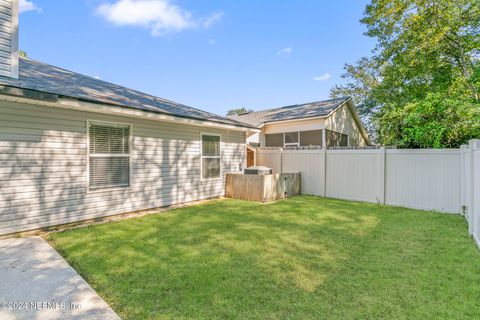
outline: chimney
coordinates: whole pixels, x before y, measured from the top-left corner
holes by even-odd
[[[0,0],[0,76],[8,77],[18,79],[18,62],[19,58],[18,47],[18,0]]]

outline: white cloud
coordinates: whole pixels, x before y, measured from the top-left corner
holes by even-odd
[[[223,12],[219,11],[218,12],[214,12],[208,16],[209,17],[199,19],[200,24],[203,26],[203,27],[208,28],[216,23],[221,20],[224,14]]]
[[[19,3],[19,12],[21,13],[29,11],[34,11],[41,12],[41,8],[31,1],[25,0],[20,0]]]
[[[284,55],[289,56],[291,55],[293,50],[292,49],[291,47],[285,47],[287,48],[280,49],[277,53],[277,55]]]
[[[324,73],[323,75],[319,76],[317,76],[313,77],[313,80],[318,81],[324,81],[330,79],[331,75],[328,73]]]
[[[223,12],[215,12],[206,17],[195,18],[189,11],[183,9],[167,0],[117,0],[114,4],[107,3],[97,6],[96,13],[103,17],[108,21],[116,25],[123,26],[137,26],[146,28],[150,30],[153,36],[161,36],[173,32],[177,32],[188,29],[209,28],[223,17]]]
[[[209,39],[208,42],[211,46],[212,45],[216,44],[216,39]]]

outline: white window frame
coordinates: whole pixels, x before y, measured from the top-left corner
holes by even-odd
[[[203,181],[210,181],[221,180],[223,176],[222,155],[222,135],[217,133],[201,132],[200,133],[200,137],[199,141],[200,147],[200,180]],[[215,136],[219,137],[219,156],[203,156],[203,142],[202,137],[205,136]],[[218,157],[220,166],[219,171],[219,177],[205,178],[203,178],[203,158],[217,159]]]
[[[86,122],[86,193],[95,192],[99,192],[107,190],[122,190],[131,189],[132,185],[132,164],[133,142],[133,128],[132,124],[116,122],[112,122],[100,120],[92,120],[88,119]],[[129,182],[128,186],[117,186],[97,188],[90,188],[90,157],[95,157],[97,156],[112,156],[127,157],[128,155],[129,161]],[[102,125],[114,127],[122,127],[129,126],[129,154],[90,154],[90,126],[93,125]]]
[[[299,142],[293,143],[286,143],[285,140],[285,134],[288,132],[283,132],[283,141],[284,147],[292,146],[299,147],[300,145],[300,131],[297,131],[297,141]],[[289,131],[288,133],[292,132],[296,132],[294,131]]]

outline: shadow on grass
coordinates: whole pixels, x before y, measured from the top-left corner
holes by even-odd
[[[460,217],[390,207],[301,196],[267,205],[233,200],[216,201],[202,205],[174,210],[162,214],[89,227],[51,235],[54,245],[123,318],[259,318],[334,318],[383,317],[398,318],[435,313],[439,316],[458,315],[465,307],[451,308],[449,301],[457,302],[471,294],[478,298],[478,292],[473,291],[470,281],[480,282],[477,253],[467,237],[462,237],[463,227]],[[479,307],[472,305],[471,314],[478,314]],[[467,265],[474,269],[469,272],[459,271]],[[440,299],[445,305],[437,308],[434,302]],[[448,284],[448,288],[440,288],[441,280]]]

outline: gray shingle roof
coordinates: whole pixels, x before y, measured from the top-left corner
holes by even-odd
[[[339,98],[302,104],[281,107],[253,112],[242,115],[236,115],[230,116],[231,119],[239,121],[258,127],[265,123],[277,121],[300,119],[321,116],[325,116],[337,108],[350,98],[348,97]]]
[[[32,90],[89,101],[114,105],[129,108],[181,117],[221,123],[245,127],[251,127],[250,125],[234,120],[161,98],[87,76],[50,65],[25,58],[20,58],[19,63],[19,79],[14,79],[0,76],[0,85],[9,86],[24,89]]]

